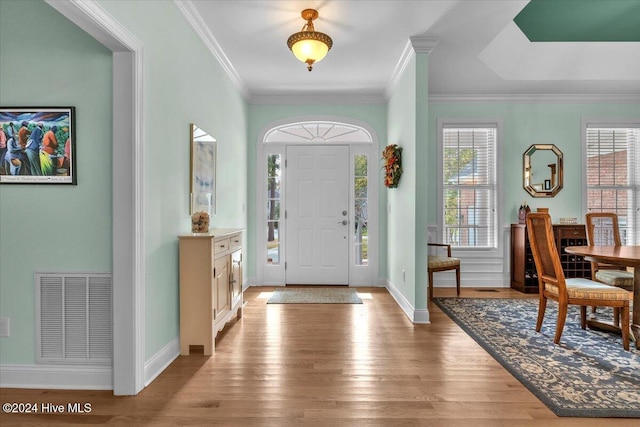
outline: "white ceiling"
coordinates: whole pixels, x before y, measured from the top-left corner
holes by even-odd
[[[227,69],[251,101],[270,100],[280,97],[304,101],[306,95],[334,97],[384,99],[409,51],[409,38],[413,36],[437,38],[437,44],[429,55],[429,95],[463,96],[560,95],[640,95],[640,43],[530,43],[512,21],[529,0],[397,0],[393,1],[345,0],[189,0],[181,1],[200,17],[217,43],[218,56],[228,60]],[[304,23],[299,13],[306,8],[317,8],[320,16],[314,23],[315,29],[331,36],[334,44],[326,58],[315,65],[311,72],[287,49],[286,40],[291,34],[300,30]]]

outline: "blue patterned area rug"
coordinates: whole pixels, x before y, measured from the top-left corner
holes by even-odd
[[[541,332],[535,332],[538,306],[538,299],[485,299],[459,298],[435,298],[434,302],[467,333],[558,416],[577,417],[640,417],[640,351],[631,343],[631,351],[623,350],[621,337],[612,333],[580,328],[578,306],[570,306],[563,333],[559,345],[553,343],[557,313],[557,304],[549,299]]]

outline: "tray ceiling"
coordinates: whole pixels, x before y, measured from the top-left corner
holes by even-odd
[[[384,100],[410,50],[409,38],[413,36],[438,38],[437,44],[429,55],[429,94],[445,96],[589,95],[640,96],[640,42],[567,41],[538,43],[530,41],[514,21],[520,13],[522,21],[535,22],[535,16],[547,16],[548,10],[536,11],[536,0],[530,4],[527,0],[421,1],[398,0],[360,1],[335,0],[313,1],[284,0],[272,1],[191,0],[180,2],[192,8],[215,41],[228,68],[251,102],[273,102],[278,99],[302,102],[318,102],[324,99],[359,99]],[[305,24],[299,13],[305,8],[316,8],[321,16],[314,22],[316,29],[333,37],[334,45],[327,57],[310,71],[289,52],[285,40]],[[608,30],[621,12],[604,14],[584,5],[622,3],[634,8],[640,7],[640,0],[594,0],[590,1],[571,1],[574,20],[590,13],[588,34],[602,34],[601,38],[610,37]],[[566,7],[566,0],[539,3],[560,3]],[[573,37],[581,31],[575,28]]]

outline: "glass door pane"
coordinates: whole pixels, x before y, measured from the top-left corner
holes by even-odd
[[[367,155],[358,154],[354,156],[354,225],[355,237],[354,235],[355,265],[368,265],[368,232],[367,228],[368,188],[368,160]]]
[[[267,155],[267,248],[267,264],[277,265],[280,264],[280,249],[279,230],[281,198],[281,156],[278,154]]]

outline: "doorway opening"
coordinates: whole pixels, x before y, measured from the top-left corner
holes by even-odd
[[[287,120],[273,124],[262,135],[258,146],[256,196],[257,207],[256,224],[257,236],[256,243],[257,281],[264,285],[281,285],[292,284],[370,286],[375,285],[378,266],[378,149],[376,133],[368,124],[348,119]]]

